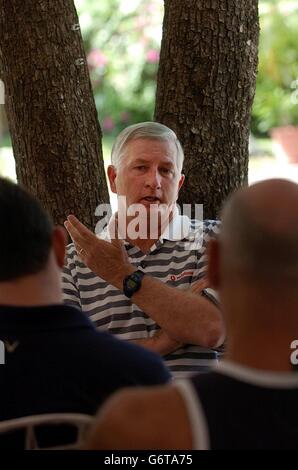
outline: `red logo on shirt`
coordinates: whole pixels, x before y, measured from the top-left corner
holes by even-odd
[[[176,281],[182,279],[184,277],[191,276],[193,275],[193,271],[186,271],[182,273],[176,276],[177,275],[171,275],[170,278],[171,281]]]

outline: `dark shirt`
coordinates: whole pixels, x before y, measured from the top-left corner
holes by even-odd
[[[29,308],[0,306],[0,338],[5,344],[5,364],[0,366],[0,420],[42,413],[63,412],[75,412],[89,414],[94,414],[101,403],[112,393],[120,387],[142,385],[153,385],[165,383],[170,379],[170,375],[159,356],[142,348],[117,339],[107,333],[98,332],[84,314],[74,307],[62,305]]]
[[[209,436],[209,448],[214,450],[235,449],[298,449],[298,377],[295,373],[286,375],[293,379],[287,383],[277,383],[263,380],[264,384],[258,383],[257,380],[231,377],[222,373],[212,372],[190,378],[200,400],[205,417]]]

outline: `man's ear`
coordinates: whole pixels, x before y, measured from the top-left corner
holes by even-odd
[[[220,244],[218,240],[212,239],[208,242],[207,251],[207,256],[208,260],[207,271],[207,277],[210,283],[210,287],[216,290],[220,287],[220,272],[219,274],[220,262],[219,258],[220,256]]]
[[[185,175],[183,174],[181,174],[178,185],[178,190],[176,196],[176,201],[177,201],[179,196],[179,192],[183,184],[185,179]]]
[[[109,181],[111,190],[112,192],[117,194],[115,179],[116,179],[117,173],[116,169],[114,165],[109,165],[107,171]]]
[[[185,175],[183,174],[182,173],[179,181],[178,190],[178,191],[180,190],[185,180]]]
[[[52,245],[56,261],[59,267],[59,268],[63,268],[65,261],[66,246],[68,242],[68,235],[66,231],[63,227],[57,226],[56,226],[53,231],[52,240]]]

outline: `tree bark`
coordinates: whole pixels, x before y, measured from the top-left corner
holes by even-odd
[[[76,9],[72,0],[0,0],[0,55],[1,77],[4,81],[6,94],[5,103],[12,140],[18,181],[37,197],[52,215],[55,222],[61,224],[69,213],[75,213],[88,227],[95,227],[95,210],[98,204],[109,201],[108,191],[105,177],[101,146],[101,131],[98,121]]]
[[[217,218],[223,200],[238,187],[247,183],[249,129],[251,109],[255,91],[259,29],[257,0],[165,0],[165,12],[156,98],[155,120],[166,124],[176,132],[184,148],[186,158],[184,168],[186,180],[179,199],[179,203],[204,204],[204,218]]]

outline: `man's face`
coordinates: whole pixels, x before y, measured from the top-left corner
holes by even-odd
[[[133,204],[141,204],[150,210],[150,205],[158,205],[162,204],[170,207],[177,199],[179,190],[183,184],[184,176],[179,171],[177,166],[176,149],[174,144],[153,139],[138,139],[128,143],[120,166],[117,170],[112,166],[109,167],[108,174],[112,191],[119,196],[126,196],[126,202],[127,208]]]

